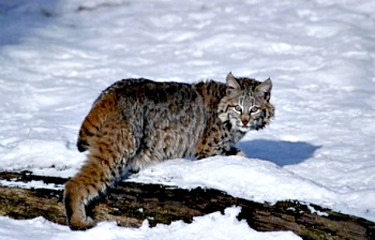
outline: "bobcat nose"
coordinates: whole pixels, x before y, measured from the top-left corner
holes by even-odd
[[[243,125],[246,126],[248,122],[248,120],[242,120]]]

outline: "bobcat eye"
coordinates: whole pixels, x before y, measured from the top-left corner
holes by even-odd
[[[251,108],[251,112],[254,113],[258,111],[260,109],[256,106],[254,106]]]
[[[242,107],[240,105],[236,105],[235,108],[236,111],[241,112],[242,111]]]

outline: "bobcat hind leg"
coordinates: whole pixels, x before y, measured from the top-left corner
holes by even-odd
[[[78,173],[66,183],[64,194],[64,203],[66,211],[67,219],[68,224],[72,230],[84,230],[93,227],[96,223],[89,214],[90,210],[88,210],[92,204],[104,194],[107,188],[115,185],[116,181],[121,180],[123,175],[126,171],[128,162],[134,155],[137,149],[137,142],[130,130],[125,123],[120,120],[119,121],[111,120],[110,124],[103,126],[101,135],[94,139],[89,149],[89,153],[86,162]]]

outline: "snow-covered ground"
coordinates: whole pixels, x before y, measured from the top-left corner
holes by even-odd
[[[0,2],[0,171],[15,171],[30,170],[37,174],[71,177],[77,170],[86,157],[75,149],[77,130],[96,96],[110,84],[117,80],[130,77],[145,77],[161,81],[193,82],[209,78],[223,82],[229,70],[238,76],[248,76],[261,80],[271,77],[273,84],[272,101],[276,108],[276,117],[267,130],[248,133],[239,146],[249,157],[214,157],[198,161],[177,159],[153,166],[131,177],[128,181],[155,182],[187,188],[202,186],[220,189],[232,195],[258,201],[272,201],[294,199],[310,202],[375,221],[375,1],[337,0],[301,0],[271,1],[251,0],[215,1],[193,0],[186,1],[88,0],[42,1],[15,0]],[[77,233],[39,218],[23,222],[0,217],[0,239],[51,239],[51,235],[58,239],[86,239],[99,236],[103,239],[187,239],[242,239],[299,239],[291,232],[258,233],[236,219],[237,208],[229,208],[224,216],[218,213],[196,218],[191,225],[180,222],[149,228],[146,221],[140,229],[120,228],[113,223],[103,223],[89,231]]]
[[[71,232],[68,228],[47,221],[41,217],[31,220],[18,221],[0,218],[0,237],[3,236],[3,239],[26,239],[49,240],[61,240],[68,239],[72,240],[91,239],[103,239],[120,240],[124,239],[139,240],[152,240],[156,239],[165,240],[187,239],[192,240],[227,240],[231,239],[248,240],[281,240],[296,240],[301,239],[291,232],[257,232],[247,226],[246,220],[239,222],[236,218],[240,211],[238,207],[227,208],[224,215],[218,212],[195,218],[193,224],[187,224],[180,221],[174,222],[170,225],[158,225],[154,228],[150,228],[147,221],[144,222],[141,228],[125,228],[117,227],[115,222],[109,222],[99,223],[98,226],[85,232]]]

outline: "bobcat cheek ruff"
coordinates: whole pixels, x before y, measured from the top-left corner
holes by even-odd
[[[64,201],[68,223],[71,229],[78,230],[86,229],[96,225],[95,221],[89,213],[94,201],[103,196],[109,187],[113,187],[127,175],[140,170],[149,165],[173,158],[189,158],[194,157],[198,159],[216,155],[230,155],[243,154],[234,146],[248,131],[261,129],[268,125],[274,114],[274,108],[270,102],[272,84],[270,79],[262,82],[247,78],[236,78],[230,72],[226,79],[226,84],[214,81],[200,82],[196,84],[190,84],[167,82],[156,82],[145,79],[126,79],[115,83],[103,91],[95,101],[90,111],[84,120],[79,133],[77,145],[79,151],[88,151],[87,160],[78,173],[65,184]]]

